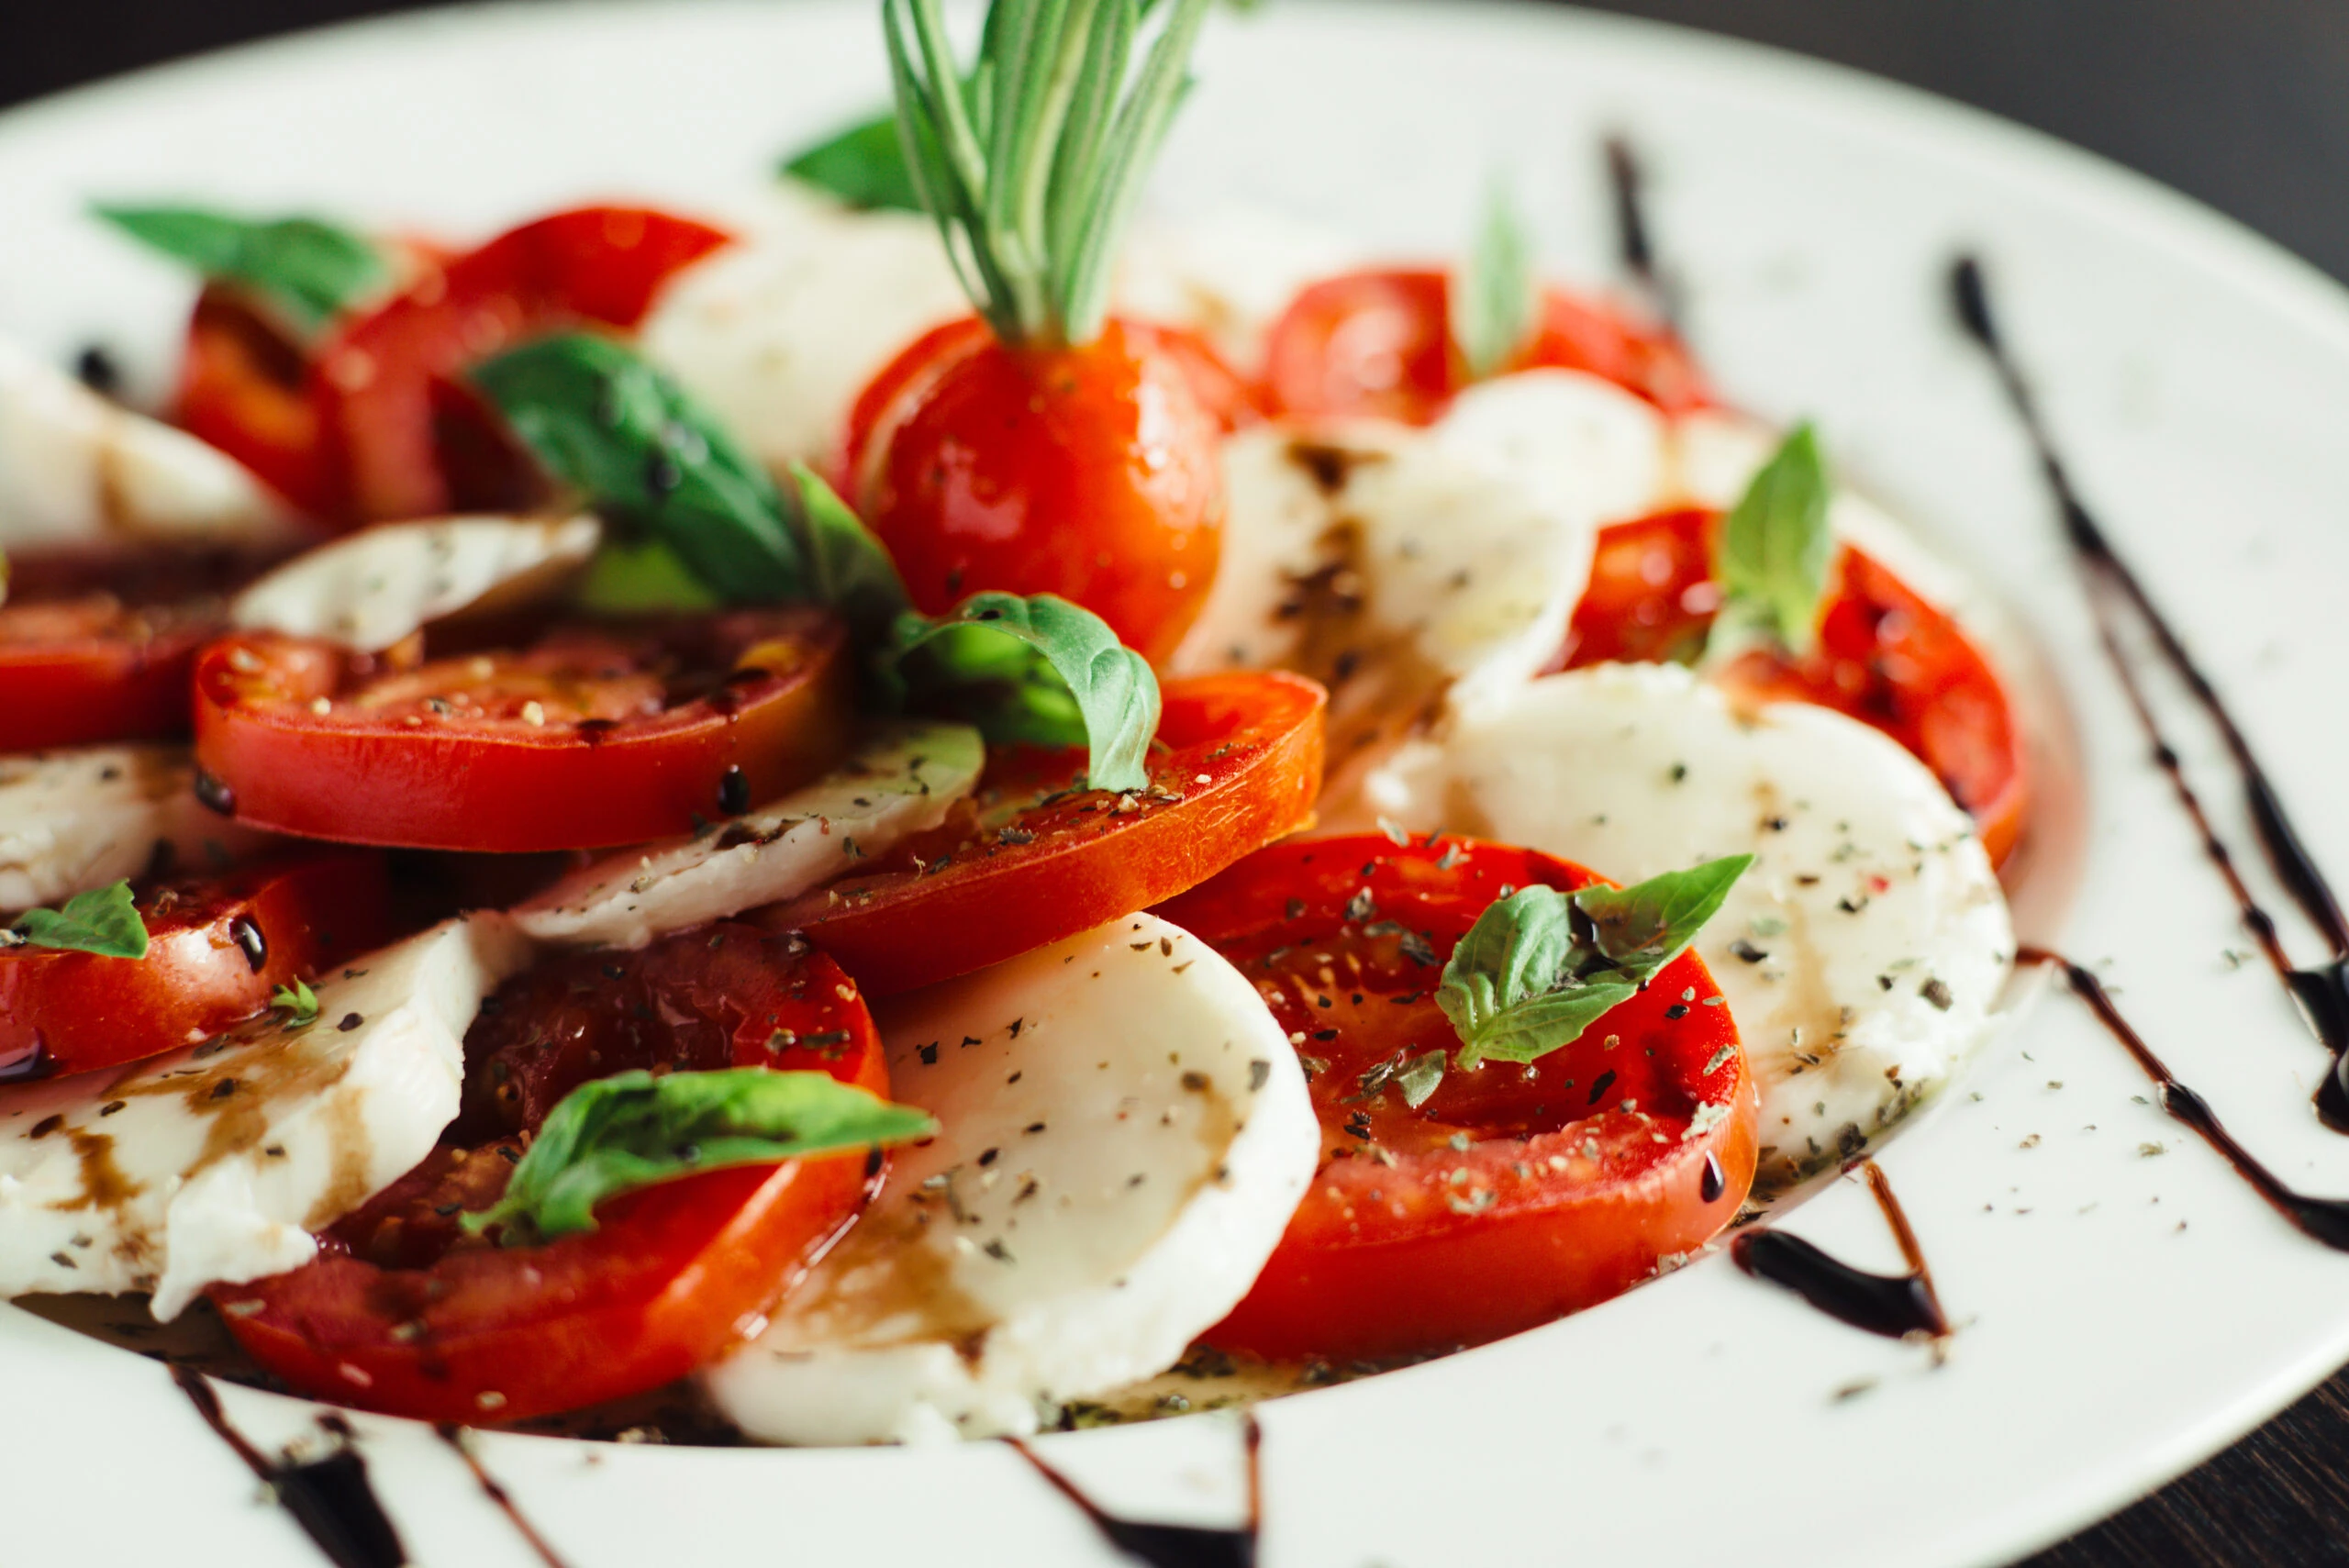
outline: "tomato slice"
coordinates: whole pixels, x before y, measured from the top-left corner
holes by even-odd
[[[866,871],[752,917],[771,930],[802,930],[874,994],[896,994],[969,973],[1168,898],[1310,820],[1321,780],[1323,690],[1313,683],[1284,673],[1241,673],[1166,683],[1148,790],[1124,795],[1072,788],[1085,766],[1085,753],[1019,749],[993,752],[978,788],[938,830],[905,841]]]
[[[1302,291],[1273,326],[1268,341],[1264,392],[1273,412],[1300,417],[1376,416],[1419,425],[1431,422],[1467,384],[1466,372],[1452,344],[1449,306],[1451,274],[1442,269],[1364,271],[1319,281]],[[1556,289],[1544,290],[1539,328],[1510,369],[1564,368],[1601,376],[1673,413],[1701,406],[1708,400],[1702,379],[1686,348],[1664,329],[1638,327],[1602,306]]]
[[[207,1039],[266,1008],[277,988],[314,975],[343,959],[382,944],[389,931],[386,871],[382,855],[362,851],[313,851],[286,855],[216,875],[163,881],[139,892],[135,902],[149,932],[149,951],[138,961],[32,947],[0,948],[0,1081],[73,1073],[138,1062]]]
[[[536,1247],[503,1248],[462,1232],[458,1215],[495,1202],[525,1143],[554,1104],[583,1081],[631,1069],[696,1071],[743,1066],[820,1072],[885,1096],[886,1062],[868,1010],[839,967],[797,941],[734,924],[681,932],[636,954],[583,953],[550,961],[500,988],[468,1034],[465,1108],[433,1156],[322,1236],[320,1258],[286,1274],[210,1292],[234,1336],[262,1365],[302,1393],[415,1418],[470,1423],[518,1421],[653,1389],[684,1375],[758,1332],[768,1310],[847,1227],[877,1185],[884,1162],[876,1150],[719,1170],[640,1189],[601,1205],[596,1229]]]
[[[322,413],[309,388],[311,363],[306,350],[234,288],[214,284],[202,290],[193,312],[172,416],[184,428],[241,463],[306,515],[331,517],[340,510],[340,476],[323,440]]]
[[[350,512],[360,519],[406,518],[508,506],[535,484],[529,465],[499,434],[499,426],[458,381],[464,370],[530,337],[584,325],[629,328],[640,321],[659,289],[676,272],[728,242],[729,236],[709,226],[643,207],[594,206],[555,214],[525,225],[422,275],[395,298],[344,327],[320,351],[311,384],[328,452],[340,459],[340,487]]]
[[[2021,725],[1995,669],[1948,614],[1921,598],[1887,569],[1854,547],[1838,550],[1816,646],[1800,660],[1764,650],[1746,654],[1725,677],[1762,698],[1806,701],[1833,708],[1888,734],[1931,768],[1975,820],[1994,864],[2002,863],[2021,837],[2029,797],[2027,760]],[[1694,657],[1700,651],[1720,595],[1712,577],[1712,550],[1720,514],[1694,509],[1671,511],[1602,529],[1589,584],[1575,611],[1556,670],[1610,662],[1656,662]]]
[[[1407,1355],[1490,1340],[1607,1300],[1707,1241],[1737,1213],[1756,1167],[1758,1103],[1734,1024],[1699,959],[1686,953],[1573,1042],[1533,1063],[1448,1070],[1430,1098],[1413,1110],[1391,1077],[1409,1059],[1458,1041],[1433,995],[1454,945],[1497,896],[1535,883],[1568,891],[1600,880],[1580,867],[1532,851],[1454,838],[1399,847],[1381,834],[1288,841],[1263,851],[1156,911],[1214,946],[1252,979],[1305,1060],[1325,1137],[1323,1164],[1257,1284],[1208,1342],[1267,1357]]]
[[[559,626],[529,648],[419,661],[420,653],[363,655],[328,642],[263,633],[239,634],[211,645],[197,662],[196,750],[213,799],[242,820],[284,832],[358,843],[502,851],[594,848],[688,832],[783,794],[829,768],[846,751],[853,726],[853,677],[842,626],[817,609],[733,611],[692,620]]]

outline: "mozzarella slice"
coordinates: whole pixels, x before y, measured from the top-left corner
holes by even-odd
[[[640,345],[763,463],[779,473],[796,461],[825,468],[843,438],[852,402],[898,351],[932,326],[971,314],[933,226],[926,217],[902,213],[852,213],[814,197],[786,192],[749,218],[740,240],[685,272],[662,293],[641,328]]]
[[[195,869],[221,866],[267,840],[202,806],[194,792],[195,770],[187,748],[160,743],[116,745],[0,756],[0,912],[55,904],[78,892],[145,874],[159,866]]]
[[[206,1285],[282,1273],[316,1256],[313,1234],[407,1172],[429,1152],[459,1107],[463,1037],[484,995],[527,961],[527,944],[502,917],[480,916],[445,924],[361,960],[317,987],[319,1015],[306,1027],[266,1017],[206,1043],[120,1071],[89,1073],[0,1091],[0,1298],[32,1292],[151,1291],[155,1317],[173,1318]]]
[[[239,627],[332,639],[368,652],[387,649],[428,624],[465,612],[486,613],[526,606],[558,591],[588,562],[602,539],[602,527],[594,517],[537,518],[483,516],[382,525],[334,540],[284,563],[239,593],[230,610]]]
[[[754,1438],[805,1443],[909,1441],[1032,1431],[1053,1403],[1097,1395],[1165,1368],[1242,1296],[1273,1249],[1316,1168],[1319,1133],[1295,1055],[1248,981],[1205,945],[1164,921],[1137,914],[983,972],[901,999],[883,1011],[894,1098],[931,1111],[942,1127],[935,1140],[898,1152],[876,1203],[748,1348],[702,1374],[718,1405]]]
[[[1537,680],[1514,701],[1462,719],[1442,745],[1415,745],[1370,782],[1373,806],[1407,828],[1463,832],[1543,849],[1626,883],[1741,851],[1758,857],[1696,944],[1732,1011],[1762,1085],[1763,1181],[1779,1186],[1862,1151],[1943,1084],[1985,1035],[2010,966],[2015,943],[1999,885],[1969,821],[1928,770],[1887,736],[1825,708],[1792,703],[1746,707],[1676,666],[1604,666]]]
[[[1652,511],[1667,480],[1669,426],[1656,407],[1601,377],[1564,369],[1542,369],[1509,374],[1471,387],[1460,395],[1433,428],[1434,439],[1445,450],[1495,478],[1520,486],[1530,501],[1589,531]]]
[[[112,404],[57,368],[14,345],[0,341],[0,548],[14,550],[53,545],[173,542],[202,545],[267,546],[297,541],[305,533],[287,506],[240,464],[192,436]]]
[[[805,788],[727,824],[722,829],[607,855],[578,870],[512,913],[529,936],[545,941],[635,948],[662,934],[796,895],[849,870],[858,862],[943,822],[952,805],[972,791],[985,758],[978,732],[959,724],[910,722],[881,727],[842,767]]]

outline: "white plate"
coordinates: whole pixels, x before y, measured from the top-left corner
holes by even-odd
[[[1981,365],[1944,323],[1941,269],[1960,242],[1992,257],[2010,322],[2093,498],[2242,708],[2324,862],[2349,867],[2349,816],[2324,811],[2343,763],[2334,675],[2348,665],[2349,310],[2316,275],[2184,200],[2014,128],[1854,76],[1675,31],[1542,9],[1280,4],[1254,21],[1217,23],[1158,189],[1169,210],[1270,204],[1412,253],[1452,250],[1492,168],[1513,170],[1555,271],[1601,280],[1609,254],[1596,138],[1620,126],[1648,151],[1659,232],[1693,289],[1695,338],[1733,396],[1771,416],[1812,415],[1858,476],[1986,576],[2039,639],[2077,717],[2089,780],[2085,887],[2065,940],[2108,973],[2179,1070],[2290,1180],[2349,1191],[2349,1153],[2306,1110],[2322,1059],[2264,973],[2222,964],[2236,922],[2100,666],[2045,499]],[[2349,1357],[2349,1262],[2300,1239],[2150,1105],[2130,1064],[2065,998],[2045,997],[1932,1120],[1886,1156],[1962,1329],[1951,1364],[1844,1329],[1712,1259],[1585,1316],[1442,1362],[1268,1407],[1266,1562],[1275,1568],[1419,1568],[1498,1562],[1798,1562],[1856,1550],[1887,1564],[1974,1564],[2015,1555],[2085,1523],[2232,1440]],[[162,365],[184,287],[76,217],[87,195],[188,195],[413,220],[459,233],[591,194],[716,199],[757,175],[777,150],[875,102],[883,81],[874,3],[537,6],[423,16],[334,31],[147,74],[0,119],[0,328],[61,351],[95,334]],[[487,1440],[486,1458],[577,1568],[650,1562],[1105,1563],[1111,1554],[1008,1451],[789,1452],[601,1448],[509,1436]],[[150,1363],[0,1309],[0,1482],[8,1562],[311,1563],[317,1558]],[[1049,1440],[1047,1450],[1117,1507],[1157,1518],[1227,1521],[1239,1506],[1234,1429],[1212,1417]],[[453,1458],[420,1428],[360,1421],[379,1487],[419,1562],[531,1562]],[[1845,1183],[1802,1208],[1790,1226],[1860,1262],[1892,1254],[1865,1195]],[[264,1441],[307,1426],[301,1404],[230,1389],[231,1413]],[[2210,792],[2240,838],[2233,786],[2212,770]],[[2211,766],[2210,737],[2181,725],[2191,762]]]

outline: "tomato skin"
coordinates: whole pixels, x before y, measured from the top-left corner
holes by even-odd
[[[1347,273],[1309,284],[1270,328],[1264,382],[1270,411],[1299,418],[1379,416],[1416,425],[1431,423],[1468,384],[1466,370],[1452,343],[1449,306],[1452,274],[1442,269],[1399,269]],[[1637,327],[1607,309],[1557,289],[1544,290],[1539,328],[1509,370],[1560,368],[1586,372],[1610,381],[1673,413],[1701,406],[1709,399],[1688,351],[1666,331]]]
[[[322,410],[309,390],[310,363],[306,351],[232,287],[212,283],[199,294],[190,325],[171,416],[180,427],[239,462],[304,513],[314,517],[332,517],[341,510],[340,473],[325,444]]]
[[[1502,889],[1540,884],[1567,891],[1599,880],[1580,867],[1533,851],[1453,838],[1400,848],[1378,834],[1276,844],[1156,911],[1210,943],[1252,978],[1303,1054],[1322,1062],[1309,1081],[1324,1130],[1324,1162],[1256,1285],[1207,1341],[1269,1358],[1405,1356],[1501,1337],[1598,1303],[1653,1274],[1662,1260],[1699,1248],[1737,1213],[1756,1168],[1758,1100],[1734,1027],[1699,959],[1686,953],[1575,1041],[1528,1067],[1495,1062],[1465,1073],[1454,1066],[1417,1111],[1392,1088],[1364,1097],[1363,1072],[1456,1040],[1432,993],[1455,942]],[[1701,1127],[1692,1118],[1699,1103],[1725,1107]],[[1406,929],[1428,944],[1416,959],[1401,945]]]
[[[1974,818],[1994,865],[2005,862],[2022,835],[2030,797],[2028,756],[2020,721],[1995,670],[1949,614],[1926,601],[1866,553],[1845,544],[1835,552],[1816,645],[1799,660],[1768,649],[1749,651],[1721,673],[1723,681],[1763,700],[1800,700],[1832,708],[1885,732],[1925,763]],[[1700,650],[1720,595],[1710,578],[1719,513],[1686,508],[1612,526],[1600,532],[1590,581],[1553,669],[1574,669],[1609,662],[1652,662],[1692,656]]]
[[[140,894],[138,904],[150,933],[149,952],[139,961],[28,947],[0,950],[0,1081],[14,1073],[67,1073],[134,1062],[209,1038],[264,1009],[276,989],[381,944],[388,933],[386,872],[382,855],[360,851],[317,851],[277,858],[213,877],[172,881]],[[240,926],[257,935],[262,956],[256,963],[240,942]]]
[[[707,1364],[756,1332],[765,1314],[852,1220],[878,1183],[885,1162],[864,1151],[709,1172],[629,1193],[598,1207],[596,1229],[511,1250],[462,1239],[451,1204],[484,1207],[501,1192],[522,1130],[536,1122],[471,1110],[425,1164],[331,1229],[318,1260],[281,1276],[212,1289],[232,1334],[260,1363],[299,1391],[389,1414],[475,1425],[520,1421],[657,1388]],[[885,1096],[886,1062],[869,1014],[841,973],[819,954],[735,924],[688,931],[635,955],[572,954],[510,983],[468,1036],[470,1106],[489,1104],[478,1062],[529,1063],[531,1028],[592,1000],[605,1072],[672,1065],[695,1070],[740,1065],[819,1071]],[[766,1049],[777,1028],[841,1040],[820,1048]],[[640,1008],[657,1018],[640,1030],[626,1021]],[[618,982],[603,973],[615,964],[631,972]]]
[[[310,388],[346,512],[354,520],[408,518],[509,504],[535,481],[527,462],[506,444],[495,422],[460,383],[464,370],[531,337],[581,326],[635,327],[668,278],[730,240],[720,229],[651,209],[593,206],[537,219],[423,274],[395,297],[341,328],[318,353]]]
[[[977,590],[1057,594],[1099,614],[1126,643],[1157,662],[1171,653],[1206,601],[1219,561],[1225,506],[1218,439],[1222,427],[1194,387],[1192,369],[1204,346],[1175,353],[1157,328],[1112,319],[1091,344],[1059,350],[1007,348],[975,319],[946,324],[920,337],[871,383],[853,408],[845,465],[861,514],[894,556],[918,609],[935,616]]]
[[[1066,787],[1084,769],[1083,752],[995,751],[976,796],[937,831],[903,845],[868,871],[751,917],[770,930],[801,930],[874,995],[896,994],[976,970],[1174,895],[1262,845],[1309,823],[1321,779],[1321,688],[1284,673],[1245,673],[1165,683],[1150,791],[1121,796],[1099,791],[1068,796]]]
[[[161,617],[127,608],[107,595],[92,595],[79,600],[0,606],[0,751],[34,751],[131,740],[174,738],[187,733],[192,674],[199,651],[223,626],[216,616]]]
[[[196,671],[196,751],[202,768],[226,788],[239,820],[301,836],[418,848],[514,851],[594,848],[680,834],[778,795],[824,772],[846,751],[854,724],[853,681],[844,628],[823,612],[792,607],[550,637],[536,650],[401,668],[321,641],[254,632],[224,639],[205,650]],[[706,692],[666,698],[658,667],[680,656],[699,665]]]

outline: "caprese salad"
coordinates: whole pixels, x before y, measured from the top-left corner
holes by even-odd
[[[262,1373],[309,1396],[448,1423],[508,1424],[685,1380],[753,1439],[854,1443],[1027,1432],[1208,1348],[1265,1361],[1409,1359],[1521,1330],[1609,1297],[1703,1250],[1749,1203],[1860,1154],[1943,1085],[1987,1030],[2016,952],[1997,870],[2029,828],[2028,759],[2009,694],[1954,608],[1963,589],[1830,473],[1809,428],[1783,436],[1731,409],[1667,328],[1540,282],[1502,200],[1456,267],[1393,268],[1272,222],[1154,226],[1134,217],[1208,3],[990,5],[975,50],[956,50],[931,0],[883,0],[895,109],[795,157],[784,187],[718,217],[607,205],[547,215],[479,244],[182,206],[101,206],[100,217],[201,276],[173,394],[150,417],[12,348],[0,364],[0,1293],[144,1293],[156,1317],[214,1311]]]

